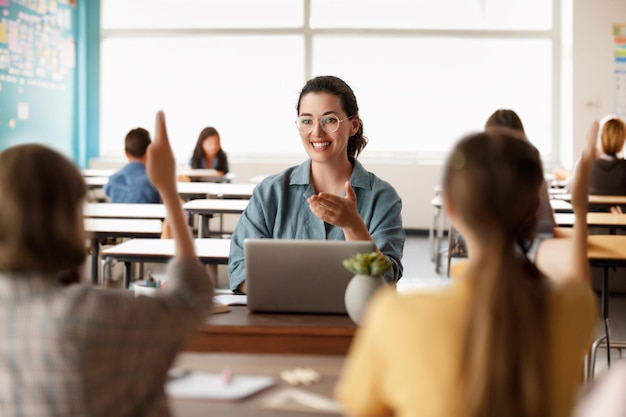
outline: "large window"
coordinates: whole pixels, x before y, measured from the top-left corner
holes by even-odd
[[[325,74],[341,76],[355,90],[369,143],[364,156],[383,158],[413,158],[417,160],[441,157],[461,134],[481,128],[489,114],[498,108],[513,108],[522,117],[529,137],[539,148],[545,160],[556,158],[560,123],[559,78],[560,69],[558,21],[559,0],[463,0],[242,0],[101,0],[102,10],[100,155],[122,155],[124,133],[139,125],[152,131],[155,111],[164,108],[177,157],[183,161],[189,158],[201,128],[212,125],[220,131],[224,148],[231,156],[257,154],[275,155],[303,153],[295,123],[297,94],[309,77]]]

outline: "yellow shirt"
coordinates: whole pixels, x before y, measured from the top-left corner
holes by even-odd
[[[470,288],[466,281],[459,281],[436,291],[397,294],[390,290],[382,290],[373,298],[364,321],[353,343],[336,389],[336,395],[350,416],[381,416],[393,411],[395,416],[412,416],[445,417],[461,415],[458,374],[462,355],[461,347],[470,294]],[[595,298],[588,283],[580,282],[553,285],[549,297],[548,318],[548,338],[545,342],[545,351],[548,356],[550,400],[548,416],[565,417],[570,415],[577,389],[582,381],[584,356],[593,338],[596,315]]]

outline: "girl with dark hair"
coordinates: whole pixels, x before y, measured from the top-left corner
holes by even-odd
[[[309,80],[301,91],[297,106],[296,126],[309,159],[300,165],[285,170],[262,181],[255,189],[249,204],[240,219],[232,236],[228,270],[231,290],[245,292],[245,271],[242,241],[246,238],[279,238],[333,240],[372,240],[380,251],[394,263],[385,276],[386,281],[395,282],[403,275],[401,261],[405,237],[401,219],[401,200],[393,187],[366,170],[356,158],[367,144],[356,98],[351,88],[342,80],[333,76],[321,76]]]
[[[385,288],[374,296],[351,348],[337,388],[337,395],[349,416],[394,416],[535,417],[566,417],[570,415],[582,379],[584,357],[593,339],[596,315],[595,298],[589,283],[586,212],[588,177],[594,155],[593,148],[598,125],[594,122],[581,162],[580,173],[571,196],[575,217],[574,229],[568,238],[544,240],[539,247],[535,265],[527,258],[525,244],[534,234],[543,171],[538,152],[528,141],[519,140],[512,129],[494,128],[466,137],[455,146],[445,166],[443,196],[447,217],[465,237],[469,251],[467,266],[453,283],[440,291],[403,294]]]
[[[190,163],[192,169],[215,169],[219,175],[226,175],[229,171],[229,166],[227,156],[221,146],[221,140],[218,131],[213,127],[206,127],[200,132]]]

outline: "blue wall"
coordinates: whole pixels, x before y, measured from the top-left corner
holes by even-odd
[[[79,165],[84,166],[90,157],[97,155],[98,143],[97,139],[98,123],[97,113],[98,93],[98,57],[92,58],[99,53],[99,1],[81,1],[75,6],[75,0],[51,0],[43,2],[36,0],[0,0],[0,150],[19,144],[31,142],[44,143],[67,155]]]

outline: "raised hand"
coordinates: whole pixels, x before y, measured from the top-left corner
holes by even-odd
[[[588,201],[589,179],[591,168],[595,159],[595,155],[596,143],[599,129],[599,125],[598,121],[594,121],[591,126],[587,134],[585,146],[579,162],[577,168],[571,188],[572,199],[571,201],[574,212],[582,213],[586,213],[588,206]]]
[[[176,258],[195,259],[195,250],[193,240],[184,215],[182,205],[177,193],[176,182],[176,164],[167,134],[164,112],[159,111],[156,116],[155,135],[153,143],[147,148],[147,172],[151,181],[159,191],[167,212],[167,220],[176,242]]]
[[[158,111],[156,117],[154,140],[147,150],[147,162],[146,164],[148,176],[153,184],[159,191],[164,200],[164,193],[170,195],[176,192],[176,182],[175,175],[176,165],[169,141],[166,126],[164,112]]]

